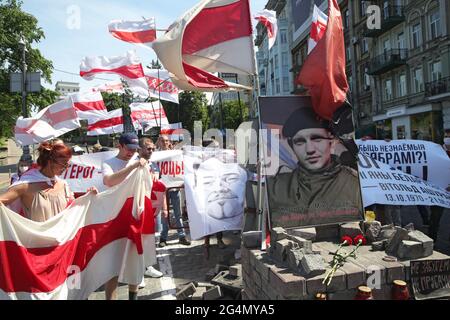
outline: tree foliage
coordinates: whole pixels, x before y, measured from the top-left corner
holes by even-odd
[[[223,102],[223,121],[224,129],[237,129],[243,121],[247,121],[249,113],[249,108],[242,100],[239,104],[239,100],[229,101]]]
[[[43,31],[38,25],[37,19],[33,16],[21,10],[22,1],[12,0],[0,0],[0,112],[2,115],[0,122],[0,136],[11,136],[16,119],[21,115],[21,94],[17,93],[13,94],[9,92],[10,72],[22,72],[22,50],[19,44],[21,37],[26,45],[26,63],[28,72],[40,72],[42,76],[47,82],[51,83],[52,66],[52,62],[44,58],[38,49],[32,47],[32,43],[38,43],[45,37]],[[32,107],[39,110],[55,102],[57,95],[54,91],[42,88],[41,92],[37,93],[29,93],[27,96],[27,105],[29,115]]]
[[[206,97],[203,92],[191,91],[185,91],[179,94],[179,105],[170,102],[162,101],[167,116],[170,123],[182,122],[183,128],[189,130],[193,135],[194,123],[196,121],[201,121],[203,131],[209,128],[209,121],[207,101]]]

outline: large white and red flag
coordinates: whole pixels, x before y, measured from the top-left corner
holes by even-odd
[[[87,136],[105,135],[109,134],[122,133],[124,129],[122,113],[122,109],[117,109],[110,111],[105,119],[100,119],[96,121],[88,122]]]
[[[124,56],[104,57],[106,56],[87,57],[83,58],[80,65],[80,76],[87,80],[93,80],[98,74],[109,73],[120,75],[127,83],[131,91],[135,94],[141,97],[148,97],[148,85],[144,73],[141,62],[139,58],[134,51],[128,51],[126,55]]]
[[[310,37],[308,40],[308,53],[309,55],[312,50],[317,44],[317,43],[324,35],[326,31],[327,25],[328,16],[323,12],[315,5],[314,6],[310,33]]]
[[[179,92],[178,88],[174,85],[171,79],[168,71],[164,69],[152,69],[144,71],[146,76],[149,88],[149,92],[150,96],[158,99],[173,102],[178,104],[179,100],[178,96]]]
[[[97,91],[101,92],[112,93],[116,93],[121,94],[125,93],[124,86],[123,88],[123,83],[120,81],[112,81],[93,87],[92,86],[92,91],[97,92]]]
[[[152,43],[156,38],[156,29],[155,22],[154,18],[137,21],[114,20],[109,23],[108,28],[109,32],[116,38],[123,41],[134,44],[141,45],[147,48],[152,48]]]
[[[134,127],[139,130],[144,129],[145,132],[147,128],[155,127],[159,127],[169,124],[167,116],[161,103],[158,100],[157,102],[145,103],[134,103],[130,104],[130,114]]]
[[[41,110],[39,113],[32,117],[28,118],[18,117],[15,128],[14,127],[15,139],[22,145],[28,145],[45,141],[55,138],[80,127],[80,125],[77,114],[69,97],[64,99]]]
[[[345,47],[342,20],[341,14],[337,0],[329,0],[328,18],[326,31],[323,37],[318,41],[316,46],[307,57],[303,65],[296,82],[308,88],[313,108],[316,114],[327,120],[331,120],[335,111],[342,106],[346,98],[349,87],[346,75],[346,70]]]
[[[113,277],[118,276],[120,282],[137,285],[143,278],[146,267],[156,263],[156,256],[154,232],[154,214],[150,199],[152,184],[152,180],[148,170],[142,168],[135,170],[123,183],[96,195],[90,193],[77,199],[70,206],[54,217],[44,222],[36,222],[25,218],[4,206],[0,206],[0,299],[73,299],[80,300],[87,299],[89,295]]]
[[[255,15],[254,18],[259,21],[266,27],[268,39],[268,44],[269,50],[272,48],[275,43],[278,31],[277,20],[276,15],[276,11],[265,9]]]
[[[171,73],[172,80],[177,87],[182,90],[220,91],[252,89],[248,87],[226,81],[212,74],[216,72],[244,74],[249,75],[256,74],[251,19],[248,0],[203,0],[173,23],[169,29],[164,35],[153,42],[153,47],[159,59],[167,70]]]
[[[181,140],[179,139],[183,137],[182,127],[182,123],[180,121],[179,123],[175,123],[166,125],[162,125],[161,129],[160,134],[168,135],[170,140],[175,141]]]
[[[108,112],[105,105],[101,94],[99,91],[95,92],[91,91],[83,91],[68,96],[72,99],[73,105],[79,118],[84,119],[90,121],[95,121],[99,119],[106,119],[108,116]]]

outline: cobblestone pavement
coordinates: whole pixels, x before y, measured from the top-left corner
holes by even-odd
[[[193,281],[205,282],[205,274],[217,264],[221,264],[230,265],[236,263],[235,254],[240,246],[240,235],[232,232],[224,232],[223,240],[228,246],[224,249],[217,248],[217,239],[213,236],[210,241],[209,258],[207,257],[203,239],[192,241],[190,246],[186,246],[178,244],[178,239],[175,231],[171,230],[169,236],[168,246],[163,248],[157,248],[157,257],[158,263],[154,267],[164,273],[163,278],[155,278],[145,277],[146,288],[140,289],[138,298],[141,300],[171,300],[175,299],[176,287],[186,284]],[[122,283],[118,289],[118,300],[128,300],[128,286]],[[94,293],[90,295],[89,300],[104,300],[105,294],[102,287]]]

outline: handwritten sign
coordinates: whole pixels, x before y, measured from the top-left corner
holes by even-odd
[[[440,260],[431,260],[411,261],[410,267],[411,273],[411,283],[416,300],[421,300],[438,298],[450,296],[450,259],[442,259]]]

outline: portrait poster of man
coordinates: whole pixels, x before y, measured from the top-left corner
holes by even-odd
[[[311,106],[310,97],[304,96],[288,96],[284,97],[260,97],[261,128],[272,129],[278,129],[280,133],[279,150],[279,161],[280,165],[276,174],[267,177],[267,192],[271,227],[282,227],[287,228],[305,226],[313,226],[340,223],[360,220],[363,212],[359,179],[357,171],[357,160],[331,132],[329,122],[322,119],[315,114]],[[270,140],[266,140],[266,147],[270,148]]]
[[[229,150],[204,148],[198,148],[198,150],[185,152],[184,157],[186,202],[189,220],[191,238],[195,240],[221,231],[232,230],[240,230],[242,226],[243,213],[244,209],[244,195],[247,178],[247,173],[237,162],[233,151]]]

